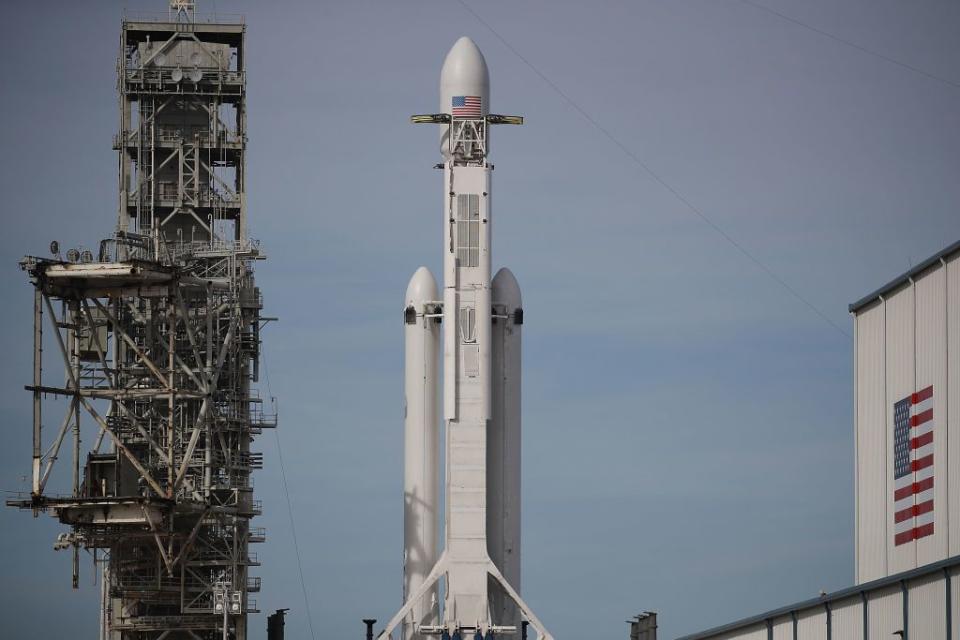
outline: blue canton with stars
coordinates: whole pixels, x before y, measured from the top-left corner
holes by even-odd
[[[912,404],[911,398],[909,397],[896,403],[894,407],[894,475],[896,479],[912,474],[910,444],[910,411]]]

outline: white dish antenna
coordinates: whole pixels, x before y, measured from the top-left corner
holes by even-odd
[[[166,56],[162,53],[158,53],[153,59],[153,65],[159,67],[164,66],[166,62]]]
[[[173,82],[178,83],[183,79],[183,71],[179,68],[175,68],[171,73],[171,77]]]
[[[201,80],[203,76],[202,71],[198,68],[193,68],[189,73],[189,78],[193,83],[197,83]]]

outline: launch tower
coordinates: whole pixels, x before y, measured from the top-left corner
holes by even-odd
[[[258,610],[250,595],[260,590],[260,580],[249,573],[259,562],[249,545],[264,541],[264,530],[250,525],[262,506],[253,496],[252,472],[262,466],[262,457],[250,445],[263,429],[277,426],[274,412],[265,409],[254,386],[258,379],[262,299],[254,280],[253,264],[264,257],[248,235],[245,190],[246,117],[245,26],[242,20],[207,21],[195,13],[194,2],[173,0],[168,14],[158,18],[126,18],[122,24],[118,70],[120,127],[113,144],[119,155],[119,206],[115,233],[92,250],[51,245],[52,258],[27,257],[20,263],[34,287],[33,374],[32,472],[30,493],[7,503],[35,513],[50,512],[69,528],[54,545],[73,555],[73,585],[77,587],[81,552],[91,553],[102,575],[100,638],[114,640],[247,638],[247,614]],[[51,425],[43,419],[60,410],[64,415]],[[70,466],[64,472],[56,464],[60,458]]]

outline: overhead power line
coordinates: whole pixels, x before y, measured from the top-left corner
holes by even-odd
[[[463,0],[457,0],[461,5],[470,14],[570,106],[574,109],[595,129],[621,150],[624,154],[671,194],[769,277],[833,328],[849,339],[850,334],[771,269],[685,197],[676,189],[667,182],[625,144],[616,137],[524,56]]]
[[[789,16],[753,0],[739,0],[743,3],[779,17],[787,21],[852,48],[923,76],[927,78],[960,89],[960,83],[941,77],[914,66],[873,50],[867,48]]]
[[[283,488],[285,493],[291,530],[292,539],[296,556],[300,582],[309,629],[312,640],[316,640],[309,600],[306,589],[301,556],[299,548],[293,509],[286,475],[278,427],[274,427],[274,431],[277,447],[278,459],[280,466]],[[270,381],[269,370],[264,352],[261,349],[261,358],[266,379],[268,393],[272,402],[276,402],[275,396],[273,396]]]

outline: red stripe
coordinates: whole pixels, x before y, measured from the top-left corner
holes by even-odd
[[[912,505],[904,509],[895,513],[895,523],[899,523],[914,517],[914,509],[915,505]]]
[[[927,513],[933,511],[934,507],[934,503],[932,499],[925,502],[915,505],[914,505],[913,509],[914,515],[919,515]]]
[[[931,466],[933,465],[933,454],[930,454],[919,459],[912,461],[911,466],[913,471],[917,471]]]
[[[896,490],[894,495],[895,501],[899,501],[908,497],[916,492],[917,483],[911,484]]]
[[[916,529],[911,529],[906,531],[896,534],[895,539],[895,545],[898,546],[905,543],[910,542],[914,539]]]
[[[917,426],[926,422],[933,418],[933,408],[924,411],[916,415],[910,417],[910,422],[911,426]]]
[[[933,386],[931,385],[924,389],[911,395],[911,403],[915,405],[916,404],[932,397],[933,395]]]
[[[911,518],[933,511],[934,507],[933,500],[929,500],[922,503],[913,505],[895,513],[895,522],[899,523]]]
[[[911,449],[917,449],[933,442],[933,430],[921,435],[922,436],[915,437],[911,439]]]
[[[911,495],[919,493],[934,487],[934,479],[932,476],[903,487],[896,490],[894,495],[895,501],[899,501],[908,497]]]
[[[895,535],[895,545],[899,546],[900,545],[924,537],[934,534],[934,523],[929,523]]]

